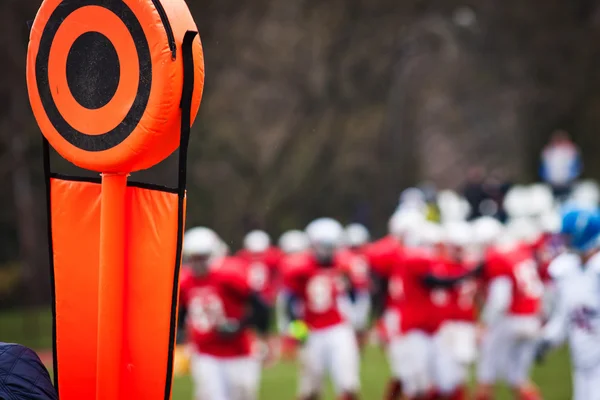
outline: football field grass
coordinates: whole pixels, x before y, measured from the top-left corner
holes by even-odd
[[[544,400],[568,400],[571,396],[571,384],[568,352],[564,349],[560,349],[549,356],[545,364],[534,369],[533,374],[533,379],[539,386],[542,392]],[[296,387],[296,367],[293,362],[285,362],[264,371],[261,383],[260,400],[293,400]],[[382,399],[384,387],[389,374],[385,358],[380,350],[376,348],[370,348],[365,352],[361,368],[361,381],[362,387],[361,396],[362,400],[378,400]],[[173,400],[193,400],[192,392],[193,388],[189,378],[183,377],[175,379],[173,391]],[[497,388],[497,400],[508,400],[512,398],[509,391],[504,387]],[[329,386],[324,399],[335,399]]]
[[[46,310],[38,310],[30,312],[0,312],[0,341],[20,343],[38,350],[47,350],[51,348],[51,314]],[[535,367],[533,371],[533,379],[541,389],[544,400],[569,400],[571,396],[571,379],[568,353],[566,349],[560,349],[550,355],[544,365]],[[260,396],[260,400],[291,400],[295,398],[296,382],[296,365],[292,362],[284,362],[263,371]],[[381,400],[386,381],[389,376],[386,359],[379,348],[371,347],[366,350],[362,362],[361,368],[362,400]],[[193,387],[189,377],[182,377],[174,379],[173,394],[173,400],[193,400]],[[497,400],[508,400],[512,398],[505,387],[499,387]],[[332,391],[329,386],[322,400],[333,399]]]

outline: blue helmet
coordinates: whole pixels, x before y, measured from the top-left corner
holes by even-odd
[[[567,238],[567,245],[577,251],[588,251],[596,246],[600,245],[600,217],[597,212],[586,209],[572,209],[563,213],[561,233]]]

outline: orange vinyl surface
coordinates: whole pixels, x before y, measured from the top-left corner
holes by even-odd
[[[119,357],[121,368],[119,381],[123,384],[120,390],[128,400],[142,400],[164,399],[169,351],[173,349],[169,340],[174,282],[176,251],[178,204],[178,194],[127,186],[125,217],[125,258],[123,275],[114,279],[123,279],[122,300],[124,347]],[[96,399],[98,304],[99,297],[112,292],[99,287],[100,211],[101,185],[96,183],[67,181],[53,178],[51,182],[51,211],[55,286],[58,380],[61,400]],[[117,382],[103,382],[102,385],[117,385]]]

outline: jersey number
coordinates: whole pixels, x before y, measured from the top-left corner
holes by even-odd
[[[261,263],[254,263],[250,265],[249,274],[249,284],[251,288],[257,291],[262,291],[265,287],[268,279],[267,275],[267,269],[265,265]]]
[[[205,295],[207,296],[193,298],[189,307],[189,317],[193,329],[200,333],[206,333],[210,331],[215,327],[217,323],[223,320],[225,316],[223,304],[220,298],[214,295]]]
[[[469,310],[474,306],[474,302],[477,291],[477,283],[471,280],[467,280],[460,284],[458,288],[458,305],[461,309],[465,310]]]
[[[515,276],[518,287],[527,297],[534,298],[540,298],[543,294],[543,285],[538,274],[535,262],[532,260],[527,260],[517,264],[515,271]]]
[[[398,277],[392,277],[389,282],[388,291],[389,295],[392,300],[399,300],[403,298],[404,296],[404,284],[402,279]]]
[[[318,313],[322,313],[330,309],[333,305],[333,285],[332,280],[327,277],[321,276],[317,276],[310,280],[307,287],[307,292],[308,308],[312,311]]]

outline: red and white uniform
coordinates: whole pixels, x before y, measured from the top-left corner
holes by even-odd
[[[544,288],[530,246],[518,245],[511,249],[503,250],[491,249],[486,256],[485,278],[487,297],[483,318],[488,328],[482,344],[480,361],[478,367],[478,378],[481,383],[490,384],[502,378],[510,385],[516,387],[526,383],[534,354],[536,342],[541,326],[541,304]]]
[[[436,387],[440,394],[447,396],[458,393],[465,384],[468,376],[468,366],[476,360],[476,335],[475,322],[476,318],[475,299],[478,284],[474,277],[463,281],[452,288],[444,289],[435,289],[433,301],[439,314],[440,327],[433,340],[433,355],[432,374]],[[461,276],[468,272],[470,268],[456,261],[439,258],[434,262],[432,270],[435,275],[443,277],[454,277]]]
[[[338,263],[328,267],[319,266],[311,255],[304,255],[294,260],[294,265],[286,268],[284,279],[285,288],[300,302],[302,310],[302,318],[309,328],[310,334],[300,354],[301,372],[299,384],[299,395],[303,397],[321,392],[321,388],[325,374],[329,373],[337,393],[356,393],[359,388],[359,352],[354,332],[344,315],[342,302],[346,300],[345,285]]]
[[[356,331],[361,332],[365,331],[368,326],[371,307],[370,287],[371,289],[370,269],[367,257],[359,249],[347,249],[339,252],[336,256],[340,267],[340,271],[352,288],[354,295],[353,301],[349,305],[349,313],[347,317]]]
[[[399,257],[401,257],[403,250],[398,240],[392,236],[387,236],[366,246],[363,253],[367,260],[371,269],[372,273],[380,278],[388,281],[388,288],[373,287],[372,290],[377,291],[386,290],[386,293],[380,293],[384,298],[384,308],[382,317],[377,323],[378,330],[380,338],[384,343],[388,343],[391,338],[399,334],[399,302],[403,299],[404,293],[404,284],[401,271],[397,267],[400,263]],[[394,279],[392,279],[392,272],[394,272]]]
[[[542,310],[544,319],[547,319],[552,313],[556,297],[556,292],[554,282],[549,271],[549,267],[553,260],[561,254],[563,248],[560,238],[554,234],[545,233],[533,244],[533,251],[538,264],[538,271],[541,279],[544,285],[544,294],[542,302]]]
[[[396,252],[396,259],[392,267],[388,272],[388,298],[387,309],[384,319],[386,323],[386,330],[392,333],[388,348],[388,357],[393,376],[402,382],[404,394],[410,397],[414,397],[427,394],[433,386],[433,381],[431,360],[433,353],[432,335],[438,328],[441,322],[440,315],[434,303],[433,292],[423,282],[423,278],[432,271],[433,259],[428,253],[416,250],[405,250]]]
[[[281,282],[279,268],[283,255],[280,250],[275,247],[271,247],[264,252],[260,253],[253,253],[244,249],[239,251],[236,256],[247,262],[247,271],[249,283],[253,290],[258,291],[269,304],[274,304]]]
[[[251,292],[245,272],[244,262],[234,258],[227,258],[214,265],[206,275],[196,276],[188,269],[183,268],[180,283],[180,304],[188,309],[186,324],[192,352],[191,367],[193,378],[196,384],[196,398],[204,400],[256,399],[260,376],[260,361],[252,355],[253,336],[250,330],[245,330],[233,337],[224,337],[217,332],[218,325],[229,319],[241,320],[246,312],[247,300]]]

